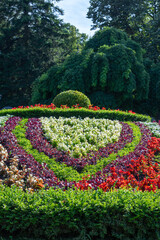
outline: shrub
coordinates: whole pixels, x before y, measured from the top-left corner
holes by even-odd
[[[62,105],[66,105],[70,107],[74,105],[79,104],[80,107],[88,108],[91,103],[88,97],[84,94],[78,91],[70,90],[62,92],[56,96],[53,100],[53,105],[54,103],[56,107],[60,107]]]
[[[35,117],[41,117],[45,116],[48,117],[53,116],[57,118],[61,116],[62,117],[72,117],[72,116],[84,118],[86,117],[93,118],[102,118],[114,120],[125,121],[143,121],[141,122],[151,121],[151,117],[146,115],[138,114],[134,114],[130,112],[132,111],[127,112],[116,110],[98,110],[95,108],[91,109],[80,108],[82,109],[73,109],[69,108],[65,109],[58,108],[54,109],[37,107],[38,108],[29,108],[29,107],[25,109],[20,108],[18,109],[5,109],[0,111],[0,116],[4,116],[8,114],[15,116],[26,117],[24,118]]]
[[[148,239],[152,240],[159,239],[160,217],[160,204],[160,192],[155,193],[151,192],[145,192],[125,190],[125,189],[105,193],[101,190],[95,191],[96,190],[85,191],[75,190],[71,189],[67,191],[60,190],[55,190],[51,187],[48,191],[43,190],[38,193],[29,194],[21,190],[14,187],[10,188],[8,187],[0,186],[0,191],[1,195],[0,200],[0,223],[1,233],[5,231],[9,237],[6,239],[12,239],[10,235],[19,237],[26,236],[31,237],[34,239],[48,239],[52,240],[67,239],[89,239],[102,240],[106,239],[123,240],[131,239],[138,240],[144,240]]]

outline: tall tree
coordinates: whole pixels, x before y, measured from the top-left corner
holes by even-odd
[[[2,96],[0,103],[1,106],[8,105],[14,106],[20,104],[27,104],[30,97],[30,86],[34,79],[55,62],[55,50],[59,45],[58,39],[64,35],[61,31],[62,21],[58,18],[63,12],[55,4],[60,0],[49,1],[51,0],[1,0],[0,3],[0,93]]]
[[[64,23],[62,27],[62,32],[64,32],[65,36],[65,38],[60,37],[59,40],[59,48],[55,49],[59,51],[59,54],[57,54],[58,59],[57,60],[58,63],[63,62],[65,58],[69,55],[74,52],[80,52],[83,48],[85,44],[88,37],[85,33],[80,33],[78,29],[74,26],[68,23]]]
[[[32,103],[50,103],[57,94],[62,91],[71,89],[74,90],[78,90],[84,93],[91,98],[93,104],[109,107],[119,107],[123,108],[127,107],[132,108],[133,103],[142,101],[148,98],[149,82],[149,75],[144,69],[142,49],[139,44],[129,39],[125,32],[112,28],[105,28],[97,32],[86,44],[82,52],[75,52],[71,55],[61,64],[52,67],[44,74],[38,78],[34,83],[32,98]]]
[[[105,26],[113,27],[118,28],[123,30],[135,40],[141,43],[143,47],[147,48],[147,53],[146,55],[157,61],[158,56],[159,58],[160,50],[159,30],[160,28],[160,0],[102,0],[90,0],[90,6],[87,15],[93,22],[93,29],[99,28],[101,29]]]
[[[90,6],[87,14],[88,18],[91,18],[93,22],[93,29],[98,28],[102,29],[101,28],[105,26],[111,26],[125,30],[129,35],[133,34],[138,31],[140,32],[143,28],[145,24],[152,20],[156,20],[160,11],[160,1],[158,0],[103,0],[90,0]]]

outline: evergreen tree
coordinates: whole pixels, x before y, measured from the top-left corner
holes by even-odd
[[[57,0],[52,1],[48,0],[1,0],[0,3],[0,84],[0,93],[2,96],[0,103],[1,106],[7,105],[14,106],[21,104],[28,104],[30,97],[30,86],[34,79],[48,69],[48,67],[54,64],[57,53],[55,50],[59,45],[59,39],[65,35],[61,30],[62,22],[59,18],[59,15],[63,13],[56,5]]]

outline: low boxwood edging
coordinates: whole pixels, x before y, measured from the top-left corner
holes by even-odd
[[[72,116],[84,118],[86,117],[93,118],[104,118],[113,120],[126,121],[151,121],[151,117],[146,115],[139,114],[135,114],[127,112],[112,110],[95,110],[97,111],[82,108],[80,109],[74,109],[70,108],[66,109],[62,109],[58,108],[54,109],[44,108],[36,107],[38,108],[20,109],[15,109],[1,110],[0,112],[0,116],[4,116],[8,114],[27,118],[36,117],[40,117],[44,116],[48,117],[52,116],[57,117],[72,117]]]
[[[15,187],[10,188],[8,187],[0,186],[0,231],[8,235],[37,238],[57,240],[60,239],[98,239],[105,239],[114,240],[118,239],[151,240],[160,239],[160,213],[160,191],[155,192],[144,192],[121,189],[122,190],[107,192],[106,193],[101,190],[94,191],[94,190],[83,191],[71,189],[67,191],[50,189],[48,190],[43,190],[37,193],[29,194]]]

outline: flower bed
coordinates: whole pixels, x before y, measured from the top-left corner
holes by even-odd
[[[94,129],[94,124],[99,123],[95,132],[100,133],[100,129],[109,134],[107,127],[107,123],[111,124],[112,128],[116,126],[118,137],[112,142],[106,141],[104,146],[96,146],[96,148],[87,148],[86,154],[73,155],[72,148],[72,144],[68,144],[69,148],[65,149],[57,149],[50,137],[48,138],[40,118],[34,116],[29,118],[27,114],[27,118],[17,117],[19,116],[3,118],[0,128],[0,164],[1,184],[0,189],[1,193],[0,202],[0,233],[4,230],[6,234],[13,235],[20,234],[26,236],[30,236],[45,239],[79,239],[103,239],[158,239],[160,217],[160,209],[159,205],[160,197],[160,169],[159,165],[156,161],[157,157],[160,153],[160,139],[155,137],[153,129],[146,124],[139,122],[124,122],[93,119],[88,121],[84,119],[81,126],[77,126],[80,120],[72,117],[68,120],[61,118],[54,121],[54,125],[47,123],[54,133],[54,127],[61,125],[63,132],[67,130],[62,122],[66,121],[75,122],[75,131],[83,129],[87,125],[85,121],[89,122],[88,127]],[[26,109],[27,113],[31,109]],[[77,137],[73,133],[74,139]],[[129,114],[136,115],[134,112]],[[98,113],[99,109],[95,111]]]
[[[67,166],[71,166],[75,167],[78,171],[82,170],[86,164],[96,164],[97,160],[101,158],[102,157],[109,157],[107,156],[113,152],[113,151],[116,152],[124,147],[126,144],[131,142],[133,138],[132,132],[133,134],[133,132],[129,125],[122,123],[122,130],[121,135],[118,142],[111,144],[111,143],[104,147],[99,149],[99,151],[95,152],[94,153],[94,157],[92,150],[91,152],[87,154],[87,157],[79,158],[73,158],[68,155],[68,152],[57,151],[47,140],[43,135],[43,133],[40,120],[39,119],[35,119],[31,118],[33,119],[29,119],[28,124],[27,122],[26,138],[30,140],[32,144],[32,146],[38,150],[39,152],[43,152],[48,156],[56,159],[57,162],[64,162]]]
[[[26,129],[17,129],[20,135],[17,135],[18,139],[16,137],[13,133],[14,129],[21,119],[18,117],[10,117],[7,121],[1,133],[0,139],[2,144],[13,157],[18,156],[20,165],[29,168],[31,173],[36,177],[42,179],[44,184],[47,187],[52,186],[66,189],[75,186],[79,188],[80,184],[85,181],[86,188],[98,189],[98,187],[102,187],[102,183],[106,182],[109,174],[112,174],[113,168],[117,177],[120,177],[120,172],[122,176],[133,161],[139,161],[142,155],[148,157],[150,149],[149,146],[151,138],[151,133],[143,124],[137,123],[135,124],[141,131],[138,138],[138,130],[137,135],[133,140],[133,134],[128,125],[124,124],[119,141],[110,144],[105,147],[101,148],[97,151],[92,151],[84,158],[73,158],[67,154],[69,152],[60,151],[55,148],[45,139],[39,119],[30,118],[29,120],[25,119],[27,130],[22,139],[22,131]],[[70,175],[74,174],[71,181],[61,174],[58,180],[54,172],[54,171],[62,162],[67,166],[61,166],[68,172],[68,166],[70,166],[69,172],[66,174]],[[48,155],[49,164],[42,160],[41,164],[37,161],[39,152]],[[27,146],[22,148],[18,143],[25,141],[25,137],[29,140],[31,148],[27,154]],[[34,158],[34,154],[31,153],[36,150],[36,158]],[[126,186],[133,185],[129,182],[126,182]],[[110,189],[115,183],[113,180],[113,185],[110,184]],[[159,187],[158,183],[153,188]],[[123,141],[123,139],[130,139],[127,141]],[[138,182],[134,185],[138,187]],[[79,173],[73,169],[79,170]],[[53,164],[57,161],[57,165]]]
[[[57,119],[52,117],[48,118],[41,118],[40,120],[42,124],[42,128],[45,133],[44,135],[51,143],[57,150],[64,151],[68,152],[70,156],[78,158],[82,156],[86,156],[90,151],[98,151],[98,149],[106,146],[107,144],[118,141],[121,132],[122,126],[118,121],[114,121],[106,119],[94,119],[86,118],[82,119],[73,117],[69,118],[65,118],[61,117]]]

